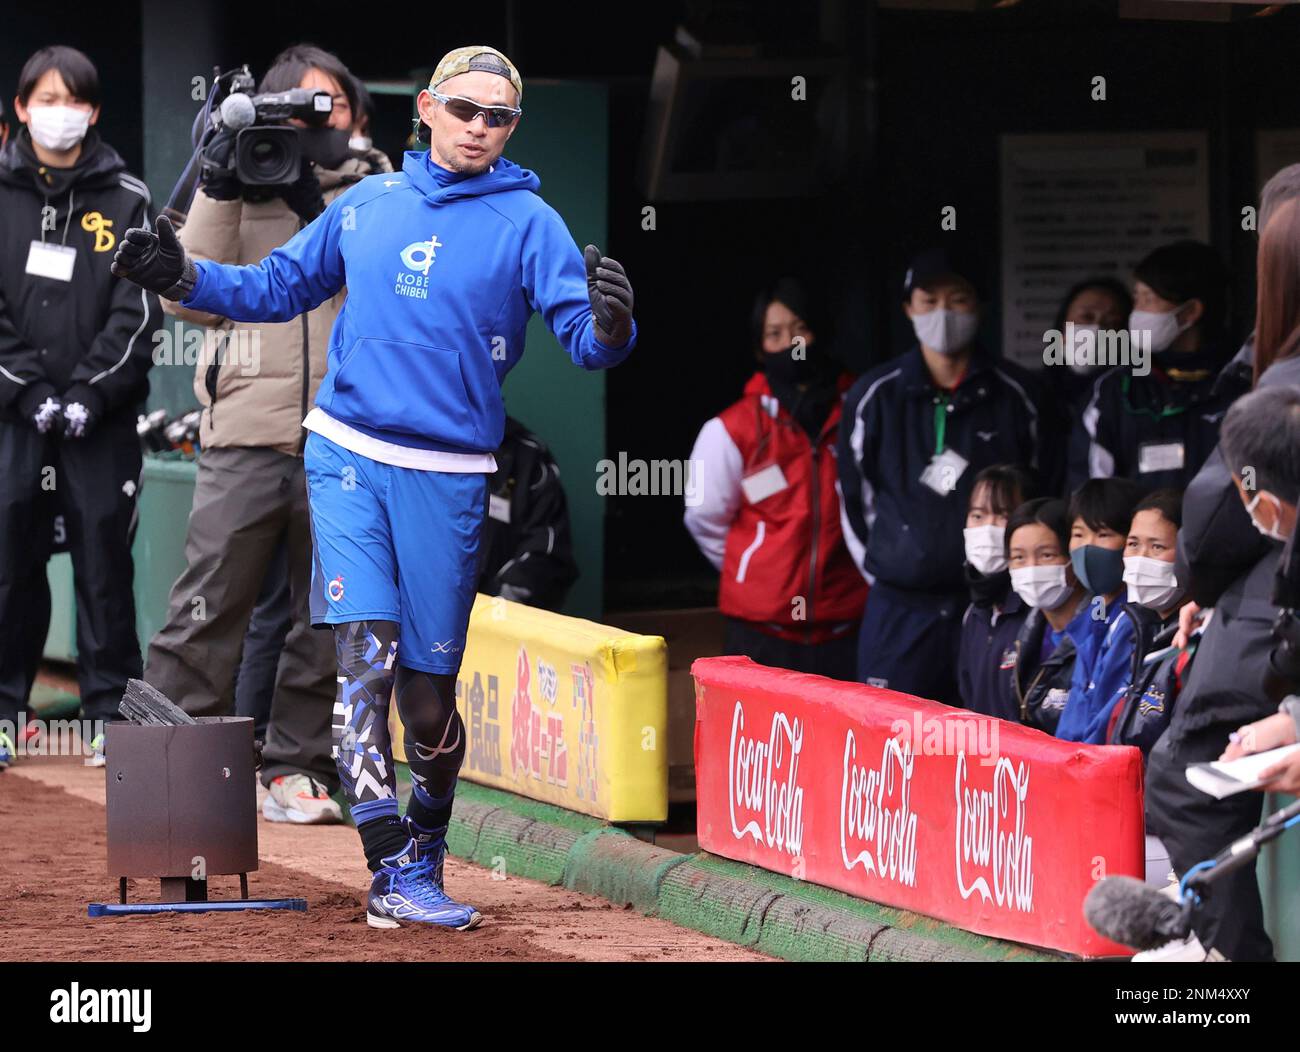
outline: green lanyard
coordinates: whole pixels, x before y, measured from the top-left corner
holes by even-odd
[[[936,400],[935,408],[934,427],[936,442],[935,457],[943,452],[946,434],[947,409],[951,396],[945,393]]]

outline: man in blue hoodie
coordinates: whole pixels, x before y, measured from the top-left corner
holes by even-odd
[[[126,233],[113,270],[186,306],[242,321],[291,319],[347,287],[348,297],[331,334],[327,371],[304,426],[310,431],[305,456],[315,555],[311,616],[318,627],[333,626],[339,665],[333,741],[341,778],[374,877],[368,897],[367,923],[385,929],[414,921],[468,930],[482,920],[477,910],[447,897],[442,882],[445,837],[466,740],[454,693],[474,594],[486,485],[505,426],[500,383],[523,353],[527,320],[537,310],[577,365],[590,370],[617,365],[635,345],[631,289],[621,266],[590,245],[580,254],[561,217],[538,196],[539,178],[500,156],[521,115],[522,82],[513,64],[493,48],[472,45],[444,55],[417,104],[429,152],[407,152],[401,172],[368,177],[334,200],[321,216],[255,266],[227,266],[187,259],[166,222]],[[388,719],[389,696],[396,696],[414,788],[405,819],[399,819]]]

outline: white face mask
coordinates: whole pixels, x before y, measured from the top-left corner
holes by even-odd
[[[1073,590],[1073,586],[1066,578],[1067,564],[1014,567],[1010,572],[1012,588],[1028,606],[1046,610],[1054,610],[1067,601]]]
[[[1266,492],[1261,490],[1255,496],[1246,506],[1246,510],[1254,526],[1261,534],[1270,539],[1284,542],[1288,539],[1286,535],[1282,534],[1275,523],[1281,522],[1281,502],[1271,494],[1267,494],[1277,510],[1277,518],[1273,527],[1267,529],[1259,524],[1254,515],[1254,510]]]
[[[372,140],[367,136],[355,135],[349,139],[348,148],[362,153],[372,148]]]
[[[1181,590],[1176,578],[1174,563],[1143,556],[1125,556],[1123,579],[1128,589],[1128,600],[1157,611],[1169,609]]]
[[[1005,528],[994,524],[964,528],[965,551],[967,560],[973,568],[983,575],[999,574],[1007,568],[1004,544]]]
[[[92,110],[69,106],[34,106],[29,109],[28,129],[34,142],[46,149],[60,152],[68,150],[82,141],[87,133]]]
[[[1188,326],[1178,323],[1177,314],[1186,303],[1169,312],[1132,311],[1129,317],[1130,340],[1137,346],[1141,346],[1141,333],[1147,330],[1150,334],[1150,350],[1155,354],[1167,349]]]
[[[911,319],[917,337],[922,345],[943,354],[955,353],[969,345],[974,337],[979,325],[979,315],[974,312],[961,312],[938,308],[923,314],[915,314]]]

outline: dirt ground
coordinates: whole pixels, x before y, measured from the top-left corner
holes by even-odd
[[[363,894],[369,880],[355,830],[350,827],[297,827],[258,819],[260,868],[249,876],[249,895],[260,898],[302,897],[308,899],[308,912],[260,911],[213,914],[88,918],[87,903],[117,901],[117,880],[107,875],[103,769],[86,768],[78,758],[25,758],[0,775],[0,824],[7,845],[0,859],[0,905],[6,921],[0,959],[100,961],[138,960],[549,961],[761,961],[762,955],[591,897],[516,877],[495,880],[491,871],[451,857],[445,866],[450,892],[475,905],[486,917],[481,927],[470,933],[423,929],[375,930],[366,925]],[[156,900],[157,884],[139,879],[129,883],[128,901]],[[212,898],[238,898],[238,877],[213,877]]]

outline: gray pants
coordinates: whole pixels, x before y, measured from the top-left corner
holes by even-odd
[[[337,666],[332,632],[311,629],[308,607],[312,560],[310,527],[302,459],[265,448],[216,448],[202,451],[186,539],[187,567],[171,590],[167,623],[150,642],[144,679],[193,716],[231,715],[234,710],[233,683],[245,634],[280,536],[287,546],[292,624],[279,659],[262,770],[264,783],[282,774],[309,774],[333,792],[338,788],[338,773],[331,755],[331,722],[336,690]]]

